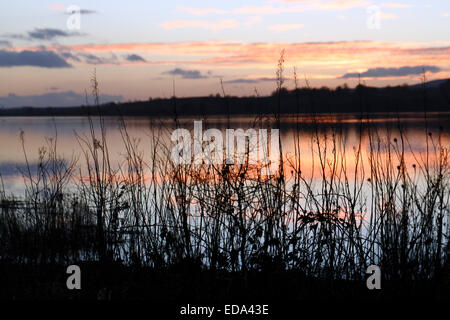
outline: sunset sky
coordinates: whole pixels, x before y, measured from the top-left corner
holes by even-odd
[[[418,82],[421,70],[426,69],[428,80],[450,78],[450,1],[387,0],[383,1],[355,0],[339,0],[193,1],[85,1],[75,0],[67,2],[17,0],[0,2],[0,106],[7,107],[25,105],[79,105],[84,103],[84,91],[89,88],[89,79],[95,67],[100,84],[102,102],[113,100],[123,101],[172,96],[173,81],[177,96],[195,96],[219,93],[221,78],[228,94],[241,96],[254,94],[255,87],[261,95],[271,93],[275,87],[275,70],[280,51],[285,48],[285,65],[286,87],[293,88],[292,74],[294,65],[301,79],[306,76],[314,87],[326,86],[333,87],[346,83],[352,87],[357,84],[359,72],[366,85],[379,86]],[[67,10],[72,4],[81,9],[79,20]]]

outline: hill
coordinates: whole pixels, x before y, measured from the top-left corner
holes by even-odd
[[[222,97],[218,96],[164,99],[152,99],[145,101],[121,103],[111,103],[98,106],[53,107],[41,108],[28,107],[4,109],[0,110],[0,116],[75,116],[96,115],[100,113],[105,116],[140,116],[171,117],[203,115],[272,114],[280,112],[281,114],[304,113],[337,113],[362,112],[366,113],[381,112],[410,112],[435,111],[450,111],[450,79],[432,81],[424,84],[409,86],[405,85],[401,86],[379,88],[360,85],[353,89],[339,87],[333,90],[328,88],[303,88],[291,91],[284,89],[280,92],[274,92],[271,96],[259,97],[234,97],[230,96]]]

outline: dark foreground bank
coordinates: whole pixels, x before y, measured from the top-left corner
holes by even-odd
[[[365,278],[358,281],[333,280],[327,277],[317,278],[306,277],[300,270],[280,270],[274,265],[260,271],[239,272],[213,271],[203,269],[198,263],[185,261],[166,269],[159,270],[147,267],[127,266],[117,263],[104,264],[84,262],[78,264],[81,271],[81,289],[68,289],[66,281],[70,276],[66,266],[48,265],[32,266],[28,265],[0,264],[0,280],[2,284],[0,291],[0,300],[138,300],[158,301],[162,303],[240,303],[246,302],[257,303],[285,303],[298,301],[317,300],[388,301],[411,299],[420,299],[446,301],[450,298],[450,291],[448,270],[444,270],[434,280],[420,281],[382,280],[381,289],[368,290]]]

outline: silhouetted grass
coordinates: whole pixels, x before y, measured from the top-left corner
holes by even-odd
[[[28,164],[24,132],[21,137],[27,168],[22,174],[26,191],[23,197],[11,197],[6,190],[1,191],[0,226],[0,264],[7,267],[16,265],[45,268],[98,262],[100,266],[115,266],[136,272],[146,270],[155,282],[155,273],[176,274],[181,269],[187,273],[205,272],[203,280],[241,279],[244,290],[255,288],[255,278],[279,274],[283,277],[292,274],[312,292],[311,286],[305,283],[313,279],[317,288],[332,288],[337,294],[345,283],[365,280],[367,267],[372,264],[380,265],[384,280],[406,290],[421,282],[432,283],[434,288],[444,279],[449,248],[449,149],[442,144],[442,137],[425,132],[427,150],[419,153],[413,150],[399,119],[397,132],[368,130],[369,148],[367,154],[363,152],[362,131],[357,145],[350,149],[339,123],[324,129],[312,113],[310,126],[314,130],[309,145],[312,151],[311,167],[307,167],[301,144],[306,139],[298,129],[295,133],[295,153],[291,155],[280,153],[280,166],[273,176],[261,176],[261,168],[246,161],[240,165],[219,164],[175,165],[170,159],[170,144],[163,139],[170,127],[155,122],[152,132],[160,131],[143,143],[129,135],[125,121],[120,125],[124,155],[118,167],[111,163],[105,125],[101,115],[89,117],[89,133],[76,133],[82,152],[79,159],[65,160],[57,152],[57,135],[39,150],[39,161],[35,170]],[[264,114],[254,121],[254,126],[280,128],[280,112],[283,89],[283,57],[278,64],[278,113],[263,124]],[[100,93],[95,73],[92,79],[92,93],[97,99]],[[406,151],[414,155],[414,165],[407,164],[405,157]],[[297,96],[298,108],[304,107],[305,99]],[[360,127],[365,127],[371,121],[362,117]],[[176,128],[179,119],[175,113]]]

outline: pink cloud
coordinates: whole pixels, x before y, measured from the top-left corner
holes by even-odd
[[[64,6],[63,6],[60,4],[51,4],[53,5],[49,5],[48,8],[56,11],[63,11],[65,10]]]
[[[185,28],[201,28],[209,30],[216,31],[226,29],[233,29],[242,26],[249,27],[264,20],[259,16],[253,16],[247,20],[242,22],[232,19],[214,21],[204,20],[179,20],[167,21],[160,24],[160,26],[167,30]]]
[[[353,9],[351,8],[364,7],[370,5],[370,2],[363,0],[320,0],[316,1],[308,0],[275,0],[271,3],[281,3],[286,5],[276,6],[268,4],[258,6],[252,5],[248,5],[229,10],[224,10],[212,8],[190,8],[178,6],[177,9],[194,15],[219,14],[229,14],[262,15],[270,15],[288,13],[296,13],[314,10],[332,10],[339,11]]]
[[[160,26],[167,30],[183,28],[202,28],[214,31],[218,31],[219,30],[236,28],[240,25],[237,21],[229,19],[229,20],[212,21],[200,20],[176,20],[163,22]]]
[[[333,1],[321,2],[315,3],[315,7],[318,9],[329,10],[348,10],[354,8],[361,7],[365,7],[371,4],[367,1],[363,0],[335,0]]]
[[[229,12],[225,10],[223,10],[212,8],[198,8],[200,9],[193,8],[189,8],[181,6],[177,6],[176,8],[181,11],[183,11],[193,15],[201,16],[209,14],[225,14]]]
[[[339,42],[301,43],[246,43],[226,41],[204,41],[202,42],[153,43],[137,43],[109,44],[62,46],[47,46],[45,50],[53,50],[57,52],[70,52],[75,54],[79,52],[96,54],[100,57],[107,57],[113,53],[120,57],[125,54],[137,54],[147,61],[140,63],[150,65],[189,65],[198,68],[225,69],[238,69],[242,68],[266,70],[273,70],[282,48],[286,49],[286,67],[295,66],[308,69],[321,74],[333,74],[349,70],[369,68],[373,66],[388,67],[427,65],[438,65],[446,70],[450,64],[450,45],[433,46],[418,42],[383,42],[361,41]],[[8,50],[41,50],[40,46],[39,47],[17,48]],[[76,61],[71,61],[72,65],[77,65]]]
[[[400,3],[383,3],[379,6],[389,8],[400,8],[398,9],[406,8],[410,8],[414,6],[410,4]]]
[[[278,25],[273,25],[268,27],[269,30],[278,32],[282,32],[286,31],[302,29],[301,28],[305,26],[302,24],[276,24]]]

